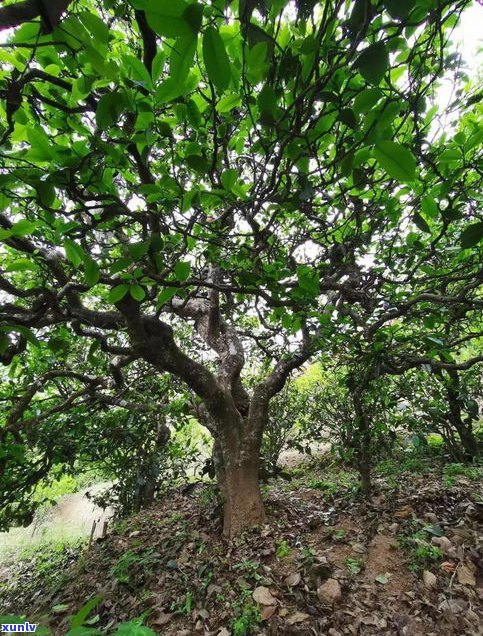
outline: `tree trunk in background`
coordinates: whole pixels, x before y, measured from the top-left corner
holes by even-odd
[[[464,450],[466,460],[473,460],[478,459],[480,453],[478,443],[472,429],[472,422],[470,417],[465,423],[463,420],[461,410],[460,387],[459,376],[457,371],[449,371],[448,373],[450,380],[446,387],[449,410],[449,419],[453,428],[456,430],[460,437],[461,444]]]
[[[369,495],[371,490],[371,459],[371,435],[370,424],[365,412],[362,398],[363,392],[362,386],[357,388],[352,395],[355,414],[355,424],[357,440],[357,466],[360,476],[360,484],[361,492],[365,495]]]

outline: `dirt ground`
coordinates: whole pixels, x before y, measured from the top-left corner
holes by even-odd
[[[277,480],[264,487],[268,525],[229,543],[221,537],[220,512],[211,486],[201,484],[187,495],[174,490],[154,507],[119,523],[105,540],[100,540],[62,571],[61,580],[52,572],[51,585],[39,590],[39,581],[20,591],[13,581],[19,570],[12,570],[0,593],[0,601],[8,612],[19,612],[50,626],[54,634],[65,634],[69,619],[87,599],[100,594],[101,599],[91,614],[91,625],[111,631],[117,624],[140,617],[157,633],[166,636],[280,636],[284,635],[303,636],[477,636],[483,634],[483,495],[480,476],[457,476],[449,483],[439,468],[430,466],[422,475],[410,471],[393,480],[377,478],[374,494],[368,501],[361,500],[354,489],[356,477],[345,469],[328,474],[326,465],[295,469],[292,481]]]

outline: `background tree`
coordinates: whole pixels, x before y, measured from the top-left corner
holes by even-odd
[[[58,413],[93,395],[111,393],[107,370],[120,389],[130,368],[144,363],[160,374],[168,373],[182,380],[197,398],[197,413],[214,437],[217,477],[225,501],[224,526],[227,536],[265,520],[258,482],[260,446],[271,400],[283,387],[291,372],[356,321],[359,327],[383,310],[386,294],[380,294],[395,254],[416,253],[418,232],[435,231],[433,250],[450,231],[469,249],[481,238],[483,224],[475,219],[478,132],[471,117],[475,102],[466,102],[468,134],[432,144],[433,99],[437,80],[455,61],[448,53],[448,37],[467,1],[339,2],[260,5],[241,3],[238,16],[230,5],[148,0],[89,2],[72,2],[59,27],[46,35],[45,18],[22,25],[2,52],[3,114],[0,234],[5,265],[0,275],[2,362],[22,364],[62,326],[59,338],[97,344],[104,360],[93,376],[64,368],[61,360],[46,374],[10,393],[1,434],[3,445],[23,445],[20,433],[43,407],[40,389],[47,380],[68,376],[76,383],[55,408]],[[262,379],[249,391],[243,377],[248,353],[262,359]],[[426,298],[421,294],[402,303],[420,307]],[[419,271],[425,259],[417,259],[412,266]],[[10,455],[3,470],[16,464]],[[388,313],[382,323],[398,317]]]

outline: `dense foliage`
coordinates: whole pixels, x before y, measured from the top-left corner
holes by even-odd
[[[294,370],[319,353],[340,359],[353,416],[350,440],[365,490],[370,488],[370,463],[374,445],[373,406],[386,379],[423,369],[441,387],[461,440],[477,416],[462,412],[458,376],[481,361],[481,237],[481,111],[478,88],[466,77],[458,55],[451,48],[451,34],[467,0],[370,0],[311,2],[187,2],[183,0],[65,1],[33,3],[44,8],[37,20],[13,10],[14,2],[0,9],[0,26],[19,25],[0,52],[1,69],[0,235],[3,266],[0,275],[0,346],[3,365],[0,476],[6,520],[25,517],[29,492],[55,466],[68,464],[81,456],[90,460],[110,442],[115,414],[97,419],[96,410],[127,409],[126,423],[140,422],[136,435],[144,438],[145,423],[155,433],[163,419],[166,373],[175,378],[184,416],[195,415],[214,437],[214,464],[225,504],[225,532],[230,535],[265,518],[258,486],[260,444],[269,420],[270,404]],[[438,80],[444,76],[455,82],[456,97],[442,117],[437,104]]]

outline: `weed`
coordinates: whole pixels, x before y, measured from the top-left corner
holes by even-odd
[[[257,572],[260,566],[260,562],[256,561],[243,561],[234,565],[232,569],[238,569],[244,571],[244,576],[252,579],[253,581],[258,582],[264,578]]]
[[[440,548],[431,544],[428,540],[424,531],[420,530],[411,535],[400,537],[398,541],[398,545],[409,554],[410,561],[409,569],[414,572],[419,572],[424,569],[427,569],[443,556],[442,552]]]
[[[376,472],[385,477],[392,476],[398,476],[406,472],[419,473],[424,472],[429,467],[427,462],[423,457],[407,454],[403,454],[400,456],[385,460],[379,463],[376,468]]]
[[[166,523],[170,524],[174,524],[180,521],[184,520],[184,515],[180,512],[174,512],[166,519]]]
[[[356,575],[360,573],[364,568],[365,567],[365,563],[363,559],[358,559],[348,558],[344,561],[351,574]]]
[[[129,584],[133,568],[139,569],[156,563],[157,558],[153,553],[153,549],[151,548],[138,554],[133,550],[129,550],[120,557],[117,563],[113,567],[111,571],[112,575],[121,583]]]
[[[342,541],[345,539],[346,535],[346,531],[342,529],[334,529],[331,534],[333,540],[338,541]]]
[[[483,476],[483,468],[479,466],[470,466],[459,463],[453,463],[445,466],[444,471],[444,482],[447,487],[451,487],[455,485],[457,481],[456,477],[464,477],[471,480],[481,479]]]
[[[311,488],[324,491],[328,494],[335,494],[337,491],[337,484],[333,482],[322,480],[311,479],[308,483],[308,486]]]
[[[219,491],[217,487],[213,485],[205,485],[200,491],[198,496],[198,500],[201,507],[207,509],[215,509],[220,503],[220,498]]]
[[[255,629],[261,620],[261,615],[259,607],[251,601],[250,592],[249,590],[244,593],[244,597],[241,602],[236,602],[232,604],[233,611],[236,615],[231,624],[231,631],[233,636],[248,636],[253,633]]]
[[[290,553],[290,548],[286,540],[283,540],[279,542],[277,546],[276,553],[277,558],[282,559],[287,557]]]

